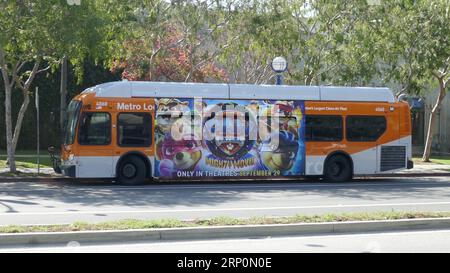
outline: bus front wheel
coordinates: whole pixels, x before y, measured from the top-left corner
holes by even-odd
[[[339,155],[334,155],[328,158],[324,166],[324,173],[323,177],[325,181],[330,182],[343,182],[351,180],[353,175],[351,163],[349,159],[346,156],[338,154]]]
[[[139,185],[144,183],[146,178],[146,166],[143,160],[136,156],[129,156],[121,161],[118,171],[118,183],[126,185]]]

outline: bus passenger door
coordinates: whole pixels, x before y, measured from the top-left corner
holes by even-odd
[[[113,176],[113,170],[112,166],[113,158],[113,149],[111,149],[111,115],[106,112],[84,112],[81,117],[78,138],[79,148],[79,152],[77,160],[77,177],[84,178],[109,178]]]

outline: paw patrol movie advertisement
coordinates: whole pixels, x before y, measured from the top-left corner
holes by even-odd
[[[303,175],[305,167],[304,122],[304,101],[260,100],[216,100],[161,98],[155,100],[156,107],[155,130],[156,147],[155,168],[155,176],[164,178],[219,177],[224,176],[228,177],[237,176],[241,177]]]

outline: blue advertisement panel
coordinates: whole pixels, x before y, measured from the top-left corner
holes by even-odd
[[[155,176],[164,178],[219,177],[283,176],[304,174],[305,164],[304,126],[304,101],[260,100],[212,100],[161,98],[156,100],[155,136],[156,142]]]

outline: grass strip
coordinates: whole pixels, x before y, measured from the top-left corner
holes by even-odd
[[[16,173],[6,172],[0,172],[0,178],[35,178],[50,177],[55,176],[51,174],[41,173],[40,174],[33,172],[35,173],[30,173],[18,171]]]
[[[450,217],[450,212],[407,212],[391,211],[389,212],[373,212],[332,214],[314,215],[310,216],[306,215],[296,215],[288,217],[261,217],[243,218],[221,217],[188,221],[183,221],[174,219],[142,220],[130,219],[97,223],[76,222],[68,225],[42,225],[22,226],[18,225],[0,226],[0,233],[16,233],[39,232],[58,232],[81,231],[110,230],[120,230],[139,229],[162,228],[197,227],[219,226],[250,225],[283,224],[306,223],[342,222],[355,221],[390,220],[408,219],[437,218]]]
[[[433,163],[445,165],[450,165],[450,156],[432,156],[430,159],[431,163]],[[418,164],[428,164],[425,162],[423,162],[421,157],[413,157],[413,161]]]
[[[16,158],[16,167],[28,168],[37,169],[38,165],[36,162],[37,162],[35,158]],[[40,163],[40,167],[43,168],[47,168],[52,167],[52,164],[50,158],[41,158]],[[7,161],[6,159],[0,158],[0,168],[8,168]]]

